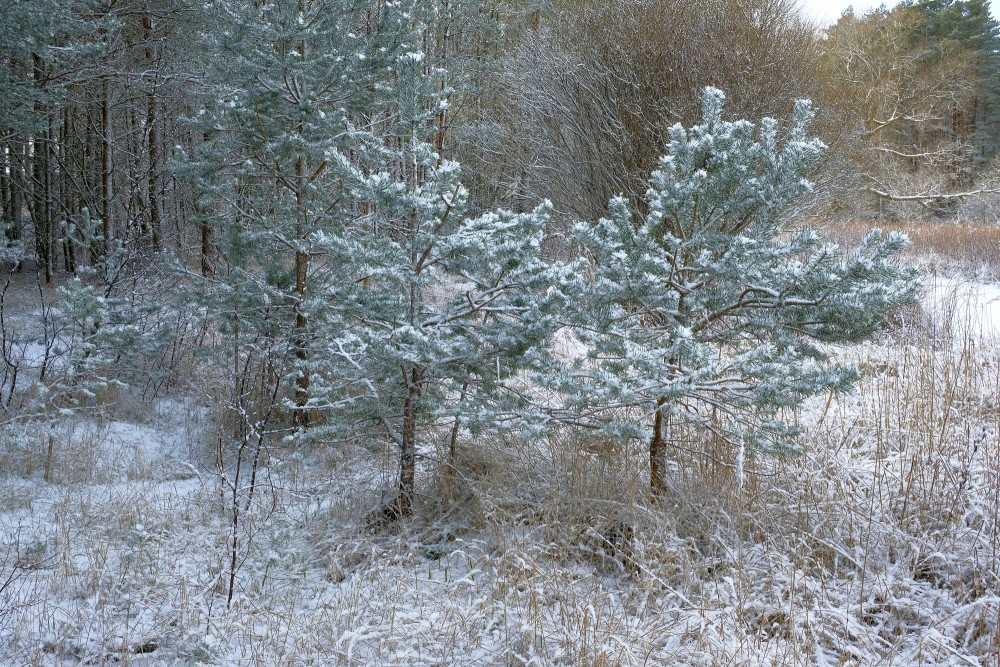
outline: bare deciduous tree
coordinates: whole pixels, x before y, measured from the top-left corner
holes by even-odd
[[[798,16],[796,4],[787,0],[715,0],[703,4],[675,0],[616,0],[612,1],[562,0],[540,14],[536,28],[527,30],[506,63],[505,95],[481,127],[475,155],[462,157],[471,172],[481,174],[477,197],[524,209],[544,197],[554,202],[556,222],[599,217],[609,197],[622,194],[637,202],[646,188],[645,177],[668,141],[667,130],[676,123],[689,123],[698,118],[701,89],[712,84],[729,91],[733,113],[746,117],[787,114],[795,98],[806,96],[810,88],[815,34]]]

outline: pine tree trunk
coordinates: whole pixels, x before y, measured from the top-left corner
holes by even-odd
[[[415,487],[415,470],[416,428],[420,394],[421,373],[415,368],[403,374],[407,385],[407,393],[403,406],[403,419],[401,437],[400,465],[398,510],[401,517],[408,517],[412,515],[413,509],[413,498]]]
[[[151,41],[152,35],[152,19],[149,13],[145,12],[142,18],[144,39],[146,43],[145,55],[148,68],[153,77],[147,105],[148,157],[149,162],[148,195],[153,252],[162,252],[162,233],[160,191],[160,161],[158,117],[157,78],[158,72],[154,48]]]
[[[46,282],[51,282],[56,268],[56,256],[57,246],[55,242],[56,237],[55,222],[55,212],[52,207],[57,201],[54,186],[54,152],[55,130],[53,117],[49,116],[46,122],[44,149],[44,166],[43,170],[44,180],[44,213],[46,237],[45,242],[47,259],[46,266]]]
[[[449,50],[451,37],[451,25],[452,21],[450,4],[447,0],[442,3],[443,24],[440,40],[440,63],[443,71],[438,84],[438,91],[443,94],[448,85]],[[448,125],[448,106],[444,105],[437,114],[435,140],[435,147],[439,156],[444,156],[445,136]]]
[[[25,162],[28,149],[27,142],[23,137],[19,137],[10,153],[12,165],[11,178],[11,189],[10,207],[12,224],[11,231],[11,238],[15,241],[20,241],[22,237],[21,222],[22,211],[24,206],[24,196],[26,183]],[[22,268],[20,261],[14,270],[19,272]]]
[[[51,212],[49,198],[50,194],[49,163],[49,123],[47,117],[44,122],[44,129],[33,137],[32,172],[32,217],[35,229],[36,255],[43,271],[46,284],[52,282]],[[44,66],[39,56],[34,55],[34,77],[36,85],[41,86],[45,77]],[[34,111],[40,116],[46,116],[48,109],[40,102],[35,102]]]
[[[201,275],[205,277],[210,277],[215,275],[215,271],[212,259],[212,230],[206,219],[202,219],[200,222],[201,250],[200,255],[201,271]]]
[[[14,213],[12,202],[14,167],[12,157],[12,149],[6,145],[0,145],[0,194],[0,220],[4,224],[5,239],[8,243],[16,240],[15,234],[16,226],[14,222]],[[6,128],[0,128],[0,134],[7,134]]]
[[[72,186],[69,169],[72,133],[74,129],[71,109],[69,105],[64,107],[61,134],[59,144],[61,156],[60,183],[59,187],[60,191],[63,223],[60,232],[65,271],[69,274],[74,274],[76,269],[75,256],[73,241],[70,237],[69,221],[77,212],[75,197]]]
[[[663,408],[666,403],[666,399],[661,397],[657,402],[657,407],[654,420],[653,435],[649,447],[650,489],[652,496],[660,496],[665,490],[665,475],[666,442],[664,435],[664,419]]]
[[[208,220],[207,213],[199,198],[198,193],[194,192],[191,197],[194,214],[199,226],[200,244],[200,264],[201,276],[210,277],[215,275],[215,268],[213,254],[213,230]],[[191,152],[195,151],[195,139],[193,135],[188,136]],[[207,143],[210,139],[206,132],[202,137],[202,141]]]
[[[101,157],[104,143],[103,138],[103,129],[101,122],[100,105],[92,106],[88,105],[84,111],[87,130],[84,141],[83,168],[86,191],[88,195],[88,201],[92,202],[92,206],[89,211],[93,220],[98,220],[102,214],[98,208],[102,199],[102,174]],[[100,263],[104,244],[88,238],[89,263],[95,267]]]
[[[296,229],[296,238],[300,245],[295,254],[296,295],[295,308],[295,327],[296,331],[293,341],[294,354],[299,364],[299,372],[296,382],[295,398],[296,408],[294,421],[297,426],[308,427],[311,421],[308,409],[310,378],[306,365],[308,358],[306,334],[308,322],[305,310],[305,301],[309,263],[309,255],[302,247],[306,241],[307,229],[306,174],[305,159],[300,156],[296,163],[297,180],[296,199],[299,217]]]
[[[104,258],[107,259],[112,249],[113,231],[112,209],[113,189],[112,172],[113,166],[112,149],[113,133],[111,107],[111,84],[109,75],[103,78],[102,113],[101,166],[102,201],[102,228],[104,239]]]

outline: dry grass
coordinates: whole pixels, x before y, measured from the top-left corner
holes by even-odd
[[[845,248],[855,247],[872,228],[903,231],[910,237],[912,244],[906,254],[908,259],[931,265],[940,270],[993,279],[1000,277],[1000,225],[974,224],[935,221],[897,222],[883,224],[861,221],[838,221],[827,223],[823,228],[824,235]]]
[[[954,300],[900,325],[876,344],[830,350],[867,372],[855,394],[818,398],[792,415],[805,432],[805,454],[782,461],[754,460],[746,485],[736,484],[728,446],[695,433],[677,433],[667,495],[655,503],[647,499],[644,443],[625,446],[564,431],[542,441],[467,435],[460,444],[455,471],[442,464],[445,447],[425,458],[418,518],[376,533],[363,520],[393,481],[392,449],[298,450],[277,442],[270,451],[261,491],[245,508],[233,605],[226,605],[230,527],[221,476],[205,449],[213,428],[202,409],[163,401],[157,413],[132,403],[103,421],[83,420],[44,432],[56,436],[48,481],[42,478],[49,450],[34,430],[0,443],[0,660],[15,664],[522,665],[961,665],[1000,666],[1000,349]],[[964,238],[997,238],[982,228],[963,238],[942,225],[913,225],[955,265],[972,261]],[[867,230],[860,225],[842,229],[845,245]]]

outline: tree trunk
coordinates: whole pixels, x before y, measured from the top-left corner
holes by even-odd
[[[33,137],[32,171],[32,218],[35,230],[36,255],[44,274],[45,283],[51,283],[52,279],[51,212],[49,200],[50,192],[49,165],[49,121],[45,117],[43,129]],[[34,55],[34,78],[36,85],[40,87],[45,77],[44,65],[39,56]],[[48,111],[42,102],[35,102],[34,107],[35,113],[42,117],[46,116]]]
[[[148,98],[146,123],[147,127],[149,171],[148,178],[148,198],[150,215],[149,219],[154,253],[162,251],[162,233],[160,191],[160,166],[158,102],[157,81],[158,75],[157,60],[152,41],[152,18],[148,11],[142,17],[144,39],[146,43],[145,55],[148,69],[153,77]]]
[[[419,405],[421,373],[415,368],[403,373],[407,388],[407,392],[403,407],[403,417],[401,441],[398,508],[400,517],[408,517],[412,515],[413,509],[413,498],[415,486],[415,459],[417,419]]]
[[[61,243],[64,261],[64,269],[69,274],[74,274],[76,269],[74,243],[70,233],[70,221],[77,212],[76,197],[71,184],[70,165],[71,137],[74,130],[70,106],[66,105],[63,111],[61,134],[59,143],[60,151],[60,192],[62,215],[63,222],[60,229]]]
[[[212,261],[212,230],[206,219],[200,220],[201,244],[201,251],[200,255],[201,261],[201,275],[205,277],[210,277],[215,275],[214,265]]]
[[[103,81],[102,110],[101,168],[102,190],[102,228],[104,239],[104,258],[107,259],[111,253],[113,237],[112,203],[113,195],[113,166],[112,147],[113,135],[111,105],[111,84],[109,76],[104,76]]]
[[[191,194],[190,200],[193,208],[194,216],[199,226],[200,238],[200,265],[201,275],[205,277],[211,277],[215,275],[215,267],[213,253],[213,231],[208,219],[208,212],[201,202],[197,190]],[[194,135],[188,135],[191,153],[196,150]],[[210,140],[206,132],[202,137],[202,141],[206,143]],[[181,243],[181,233],[178,232],[178,243]]]
[[[308,427],[311,421],[308,408],[310,377],[306,364],[308,360],[306,333],[308,322],[305,310],[305,300],[310,256],[304,249],[307,234],[308,214],[306,196],[307,175],[304,157],[300,156],[296,163],[297,182],[296,187],[296,200],[299,217],[296,229],[296,239],[299,244],[295,254],[296,295],[295,308],[295,327],[296,331],[293,341],[295,356],[300,365],[296,382],[295,399],[296,407],[294,422],[297,426]]]
[[[452,21],[450,4],[447,0],[442,1],[443,24],[440,40],[440,64],[442,72],[438,86],[439,93],[443,93],[448,85],[447,75],[450,55],[449,51],[451,35],[451,27]],[[445,136],[448,126],[448,105],[443,105],[437,115],[436,124],[435,148],[440,157],[444,158]]]
[[[10,152],[12,166],[11,177],[11,192],[10,205],[12,225],[11,230],[11,237],[13,241],[20,241],[22,237],[21,218],[24,205],[24,197],[26,185],[25,161],[28,150],[28,142],[19,136]],[[19,272],[22,268],[20,261],[14,270]]]
[[[650,489],[652,496],[661,496],[665,489],[665,475],[666,441],[664,437],[664,419],[663,408],[667,401],[661,397],[657,402],[657,407],[654,420],[653,435],[649,447]]]
[[[14,167],[11,147],[5,144],[0,146],[0,186],[0,219],[4,227],[4,237],[7,242],[16,242],[16,225],[14,221],[15,217],[13,207],[13,187]],[[0,134],[6,134],[7,130],[0,127]]]

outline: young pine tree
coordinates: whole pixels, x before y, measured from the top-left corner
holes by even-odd
[[[213,98],[192,121],[206,139],[196,160],[187,165],[200,184],[203,222],[224,251],[221,263],[203,283],[210,310],[233,337],[253,341],[263,337],[282,360],[275,372],[287,377],[296,427],[307,427],[318,417],[311,380],[324,337],[335,336],[344,323],[342,304],[358,277],[355,268],[364,263],[351,239],[369,212],[346,188],[356,153],[381,141],[372,130],[387,104],[386,89],[392,85],[395,60],[410,34],[408,19],[395,4],[377,6],[352,0],[309,0],[262,3],[251,0],[216,0],[209,5],[217,28],[205,38],[212,60],[206,93]]]
[[[547,351],[573,281],[570,267],[546,264],[540,257],[540,245],[548,211],[545,204],[526,214],[497,211],[472,218],[466,217],[466,191],[459,181],[459,165],[441,158],[431,142],[443,100],[432,74],[424,69],[422,54],[416,49],[397,58],[396,68],[394,118],[378,152],[369,151],[370,163],[354,172],[352,197],[370,203],[366,228],[356,228],[358,247],[371,249],[358,264],[363,276],[348,308],[355,320],[329,343],[325,358],[332,360],[324,377],[332,380],[326,395],[343,407],[338,423],[356,430],[358,422],[373,424],[399,446],[399,487],[386,509],[393,517],[412,514],[418,449],[429,444],[427,435],[435,425],[450,429],[517,428],[532,427],[532,403],[523,390],[522,370],[545,372],[552,363]]]
[[[832,362],[820,344],[861,341],[879,328],[887,312],[913,301],[918,285],[914,270],[899,265],[896,255],[908,242],[902,234],[874,231],[849,254],[821,241],[813,230],[795,230],[784,221],[790,206],[811,189],[806,173],[825,148],[819,140],[805,136],[812,113],[808,102],[797,102],[793,121],[782,142],[776,121],[723,121],[724,93],[711,87],[704,91],[702,124],[686,129],[678,125],[671,129],[668,151],[653,174],[647,197],[650,213],[640,225],[633,221],[627,201],[612,200],[608,219],[577,227],[581,240],[594,256],[594,267],[583,308],[578,310],[580,335],[591,345],[590,360],[578,366],[574,380],[576,406],[640,407],[654,419],[649,455],[652,492],[663,490],[665,456],[672,424],[682,420],[714,433],[733,446],[740,480],[743,458],[749,452],[777,453],[796,447],[795,430],[779,419],[780,412],[820,392],[848,389],[858,376],[853,368]],[[636,435],[635,425],[611,415],[603,427],[620,435]]]
[[[501,212],[466,218],[466,189],[458,182],[459,168],[436,152],[448,93],[441,68],[429,66],[423,49],[428,41],[427,7],[419,1],[372,5],[345,0],[262,4],[244,0],[217,0],[219,32],[215,89],[218,100],[201,115],[200,124],[210,139],[201,161],[189,167],[199,173],[205,205],[226,248],[225,261],[205,282],[206,307],[214,309],[233,349],[245,340],[243,359],[258,355],[261,344],[287,358],[272,371],[285,378],[297,424],[312,439],[391,439],[399,448],[399,487],[389,506],[398,517],[412,513],[417,455],[430,426],[441,425],[453,430],[528,421],[529,401],[511,385],[522,369],[547,367],[547,339],[558,326],[555,314],[567,301],[559,285],[570,282],[568,269],[548,266],[538,256],[547,207],[524,214]]]

